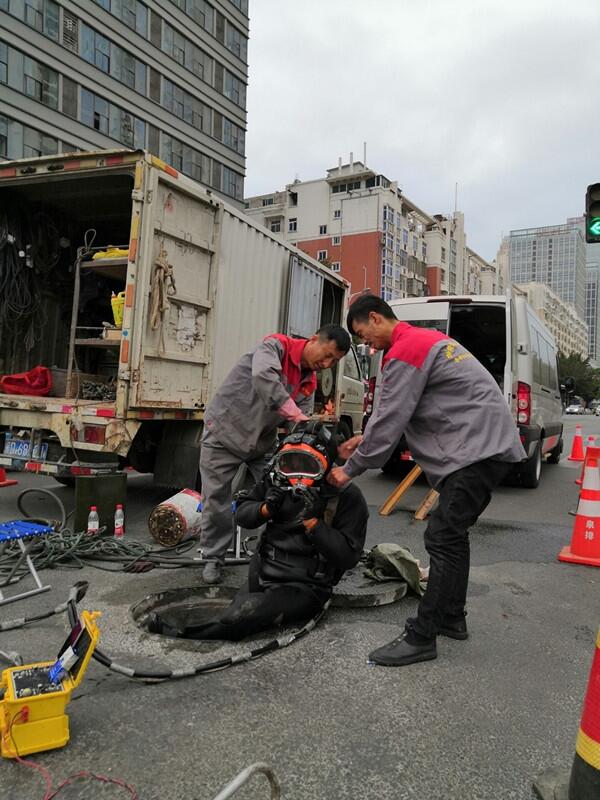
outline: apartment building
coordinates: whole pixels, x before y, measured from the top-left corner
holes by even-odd
[[[248,0],[85,0],[0,0],[0,160],[83,150],[121,147],[147,149],[177,169],[236,201],[242,202],[245,167],[246,92],[247,80]]]
[[[581,318],[572,303],[567,302],[546,284],[539,282],[515,283],[516,288],[525,294],[529,303],[548,327],[555,338],[559,350],[566,355],[576,353],[586,358],[588,354],[588,326]]]
[[[343,275],[351,284],[353,292],[369,289],[387,300],[429,294],[459,294],[468,291],[467,286],[477,285],[477,279],[469,277],[469,269],[479,270],[485,262],[471,250],[468,258],[463,215],[458,212],[449,216],[428,214],[405,196],[398,183],[371,169],[350,154],[349,162],[327,170],[325,178],[290,183],[284,190],[246,198],[246,212],[268,228]]]

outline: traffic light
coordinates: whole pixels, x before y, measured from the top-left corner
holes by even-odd
[[[600,243],[600,183],[588,185],[586,195],[586,214],[585,218],[586,232],[586,242],[591,243]]]

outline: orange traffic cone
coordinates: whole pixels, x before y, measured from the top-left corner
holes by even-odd
[[[582,469],[579,477],[574,481],[578,485],[582,485],[584,476],[585,466],[587,461],[588,455],[590,452],[590,448],[595,448],[595,437],[591,435],[588,438],[586,447],[585,452],[584,460],[582,464]],[[600,456],[600,450],[598,455]]]
[[[0,467],[0,488],[12,485],[17,485],[18,481],[11,479],[7,479],[5,469],[2,467]]]
[[[584,453],[581,424],[576,425],[576,429],[572,445],[571,453],[567,459],[571,461],[584,461]]]
[[[571,545],[563,548],[558,557],[560,561],[600,567],[600,470],[598,464],[598,458],[590,456],[587,460],[572,536]]]
[[[569,797],[574,800],[597,797],[597,793],[600,788],[600,716],[597,712],[600,708],[600,630],[596,642],[596,648],[591,670],[576,743],[576,752],[569,782]]]

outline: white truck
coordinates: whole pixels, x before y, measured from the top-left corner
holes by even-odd
[[[51,156],[0,163],[0,376],[24,373],[37,366],[49,368],[53,383],[49,395],[0,392],[0,466],[17,466],[52,475],[62,483],[73,482],[75,476],[101,474],[131,466],[138,471],[154,473],[155,483],[175,487],[196,485],[203,411],[237,357],[271,331],[306,337],[327,322],[343,324],[348,283],[322,265],[286,243],[205,188],[148,153],[116,150]],[[342,363],[316,395],[316,410],[340,411]],[[123,299],[122,327],[114,326],[110,297]]]

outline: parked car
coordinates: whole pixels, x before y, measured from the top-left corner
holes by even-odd
[[[583,414],[584,412],[584,408],[582,405],[578,404],[570,404],[566,409],[566,414]]]

